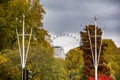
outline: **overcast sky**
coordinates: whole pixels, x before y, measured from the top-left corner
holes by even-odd
[[[113,39],[118,47],[120,47],[120,35],[119,37],[120,31],[120,9],[119,11],[120,5],[120,0],[41,0],[41,3],[46,11],[46,13],[44,17],[44,27],[53,35],[59,34],[62,33],[70,33],[76,35],[74,36],[79,36],[79,33],[82,29],[83,31],[84,26],[90,24],[94,24],[94,20],[93,17],[96,16],[98,17],[97,24],[98,22],[98,26],[102,27],[104,30],[104,38],[106,38]]]

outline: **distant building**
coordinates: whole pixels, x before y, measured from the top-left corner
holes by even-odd
[[[54,46],[54,56],[60,58],[65,58],[65,56],[64,53],[65,55],[64,48],[62,46]]]

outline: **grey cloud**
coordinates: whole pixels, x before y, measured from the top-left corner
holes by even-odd
[[[119,33],[120,27],[119,20],[120,22],[120,13],[119,9],[120,1],[118,0],[43,0],[41,1],[43,5],[46,10],[47,13],[45,18],[44,21],[45,24],[44,25],[50,32],[55,33],[71,32],[75,33],[80,31],[81,27],[80,26],[81,24],[85,25],[86,24],[94,24],[93,16],[97,15],[99,19],[98,20],[98,24],[102,26],[103,28],[104,26],[106,27],[105,31],[108,33]]]

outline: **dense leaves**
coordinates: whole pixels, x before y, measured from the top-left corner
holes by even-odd
[[[54,58],[54,51],[49,42],[45,39],[47,35],[48,36],[50,37],[50,36],[47,31],[43,29],[43,24],[42,22],[45,12],[40,2],[40,0],[0,0],[0,51],[0,80],[21,80],[21,75],[22,73],[20,57],[17,45],[16,28],[17,28],[19,33],[21,34],[22,33],[22,29],[23,23],[22,24],[23,19],[23,15],[25,15],[25,33],[30,33],[30,29],[33,29],[33,34],[32,36],[30,49],[26,66],[26,68],[33,71],[33,80],[66,80],[70,79],[77,80],[81,80],[79,79],[85,80],[89,79],[90,76],[94,77],[94,69],[93,64],[90,47],[90,44],[88,36],[88,31],[89,29],[91,35],[94,36],[94,29],[95,29],[94,25],[90,25],[85,27],[85,31],[80,33],[82,38],[82,41],[83,45],[78,48],[71,49],[66,55],[65,61],[61,59]],[[111,78],[109,77],[110,75],[113,77],[117,80],[119,80],[120,78],[120,48],[117,48],[113,41],[108,39],[104,39],[106,40],[103,40],[102,48],[100,60],[99,69],[98,73],[104,75],[109,75],[104,77],[105,78]],[[97,27],[97,34],[102,35],[102,29]],[[97,38],[98,47],[99,49],[101,38]],[[25,37],[25,45],[27,45],[28,41],[28,37]],[[91,37],[92,43],[94,43],[94,37]],[[97,51],[99,50],[98,48]]]
[[[119,80],[120,79],[120,75],[119,77],[120,71],[119,73],[120,69],[120,49],[118,48],[117,47],[113,41],[112,39],[104,39],[103,42],[108,44],[107,45],[105,52],[104,50],[104,57],[106,61],[106,65],[110,68],[111,72],[111,75],[115,78],[117,79],[115,80]]]
[[[79,48],[76,48],[72,49],[66,54],[65,63],[66,66],[65,66],[67,70],[69,77],[68,75],[69,79],[77,80],[81,78],[83,76],[79,74],[82,74],[80,72],[82,67],[83,61],[83,55],[82,57],[83,53],[81,49],[80,51]]]
[[[26,69],[32,70],[33,72],[33,80],[61,80],[66,79],[66,73],[63,64],[64,61],[59,61],[59,60],[54,58],[53,48],[51,46],[49,42],[45,39],[47,35],[48,36],[50,37],[50,36],[47,31],[43,29],[43,25],[42,20],[43,20],[43,16],[45,13],[45,12],[41,4],[40,5],[40,0],[0,0],[0,38],[1,36],[0,43],[0,80],[21,80],[22,73],[20,57],[19,52],[17,45],[16,28],[18,29],[18,33],[20,34],[22,33],[23,19],[23,15],[25,15],[25,19],[24,17],[25,23],[25,33],[30,33],[30,29],[32,28],[33,30],[33,34],[32,36],[30,49],[27,62]],[[28,37],[25,37],[25,45],[29,44],[28,43]],[[20,41],[22,44],[21,39],[22,39],[20,36]]]
[[[41,4],[40,4],[39,0],[33,0],[32,2],[28,1],[28,2],[25,0],[6,0],[2,2],[1,1],[0,8],[0,13],[1,11],[0,16],[0,37],[3,37],[0,40],[0,51],[5,49],[7,48],[11,48],[15,46],[16,44],[17,39],[16,38],[16,27],[18,30],[20,34],[22,30],[23,13],[25,16],[25,27],[26,31],[24,32],[29,33],[30,33],[30,28],[33,28],[34,37],[38,37],[38,36],[43,40],[45,35],[47,35],[47,32],[45,30],[41,29],[43,30],[38,29],[43,26],[42,20],[45,13],[44,9],[43,9]]]
[[[93,54],[95,55],[94,51],[95,49],[95,36],[94,38],[95,34],[95,25],[89,25],[85,27],[84,32],[80,32],[82,40],[83,45],[80,47],[83,51],[84,53],[83,57],[84,59],[84,65],[83,76],[82,80],[88,80],[90,76],[93,76],[93,78],[95,73],[94,69],[95,71],[92,57],[91,47],[93,50]],[[106,45],[103,43],[102,46],[101,50],[101,54],[99,63],[98,68],[98,74],[106,75],[110,75],[110,71],[108,67],[104,64],[105,61],[103,55],[103,51],[106,49],[104,49]],[[102,41],[101,37],[97,37],[97,53],[99,53],[100,43],[101,45],[101,39]],[[101,36],[102,35],[102,31],[101,28],[96,27],[97,31],[97,35]],[[88,39],[91,39],[91,43],[90,45],[90,40]],[[90,34],[91,37],[89,37],[89,32]],[[90,46],[91,44],[92,46],[93,47]]]
[[[45,48],[47,47],[41,45],[41,47],[36,49],[35,48],[31,49],[30,54],[28,60],[28,67],[27,65],[28,69],[29,69],[33,71],[33,79],[37,79],[36,78],[40,80],[54,80],[52,79],[57,80],[61,80],[65,78],[65,74],[63,70],[61,69],[63,68],[62,64],[58,63],[59,62],[58,60],[54,58],[53,53],[54,52],[50,49]],[[34,53],[36,54],[33,54]]]
[[[66,79],[66,72],[64,68],[63,62],[65,61],[54,58],[53,53],[52,47],[51,49],[49,49],[43,45],[39,45],[41,46],[39,48],[31,47],[30,50],[27,62],[26,70],[27,69],[32,71],[33,79],[34,80],[62,80]],[[21,71],[22,73],[20,58],[18,49],[14,48],[16,49],[10,50],[6,50],[2,52],[1,51],[0,58],[1,56],[0,63],[1,61],[0,70],[0,76],[1,74],[0,78],[3,80],[21,80]]]

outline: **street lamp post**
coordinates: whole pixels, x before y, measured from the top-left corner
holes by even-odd
[[[25,66],[26,68],[26,63],[28,55],[29,48],[30,46],[30,42],[32,34],[32,27],[30,33],[31,34],[25,34],[25,16],[23,13],[23,23],[22,34],[19,34],[17,29],[16,27],[16,31],[18,42],[19,51],[21,60],[22,68],[22,80],[25,80],[26,78],[25,74],[26,76],[26,70]],[[27,45],[27,49],[25,52],[25,36],[29,36],[28,47]],[[20,41],[19,37],[22,36],[22,47],[21,49]]]
[[[96,24],[97,26],[97,21],[96,23],[97,19],[95,16],[94,20],[95,18],[95,65],[94,63],[95,69],[95,80],[98,80],[98,75],[97,74],[98,70],[98,66],[97,55],[98,54],[97,51],[97,33],[96,26],[97,28]]]
[[[101,35],[98,35],[97,32],[97,19],[98,18],[94,17],[95,23],[95,35],[93,36],[90,35],[89,29],[88,28],[88,33],[90,45],[92,56],[94,66],[95,70],[95,80],[98,80],[98,67],[99,61],[101,50],[102,43],[102,39]],[[101,37],[100,48],[99,46],[99,51],[97,51],[97,38],[100,37]],[[95,45],[93,46],[95,46],[94,51],[93,53],[93,49],[91,37],[94,37],[95,39],[95,43],[94,41]]]

